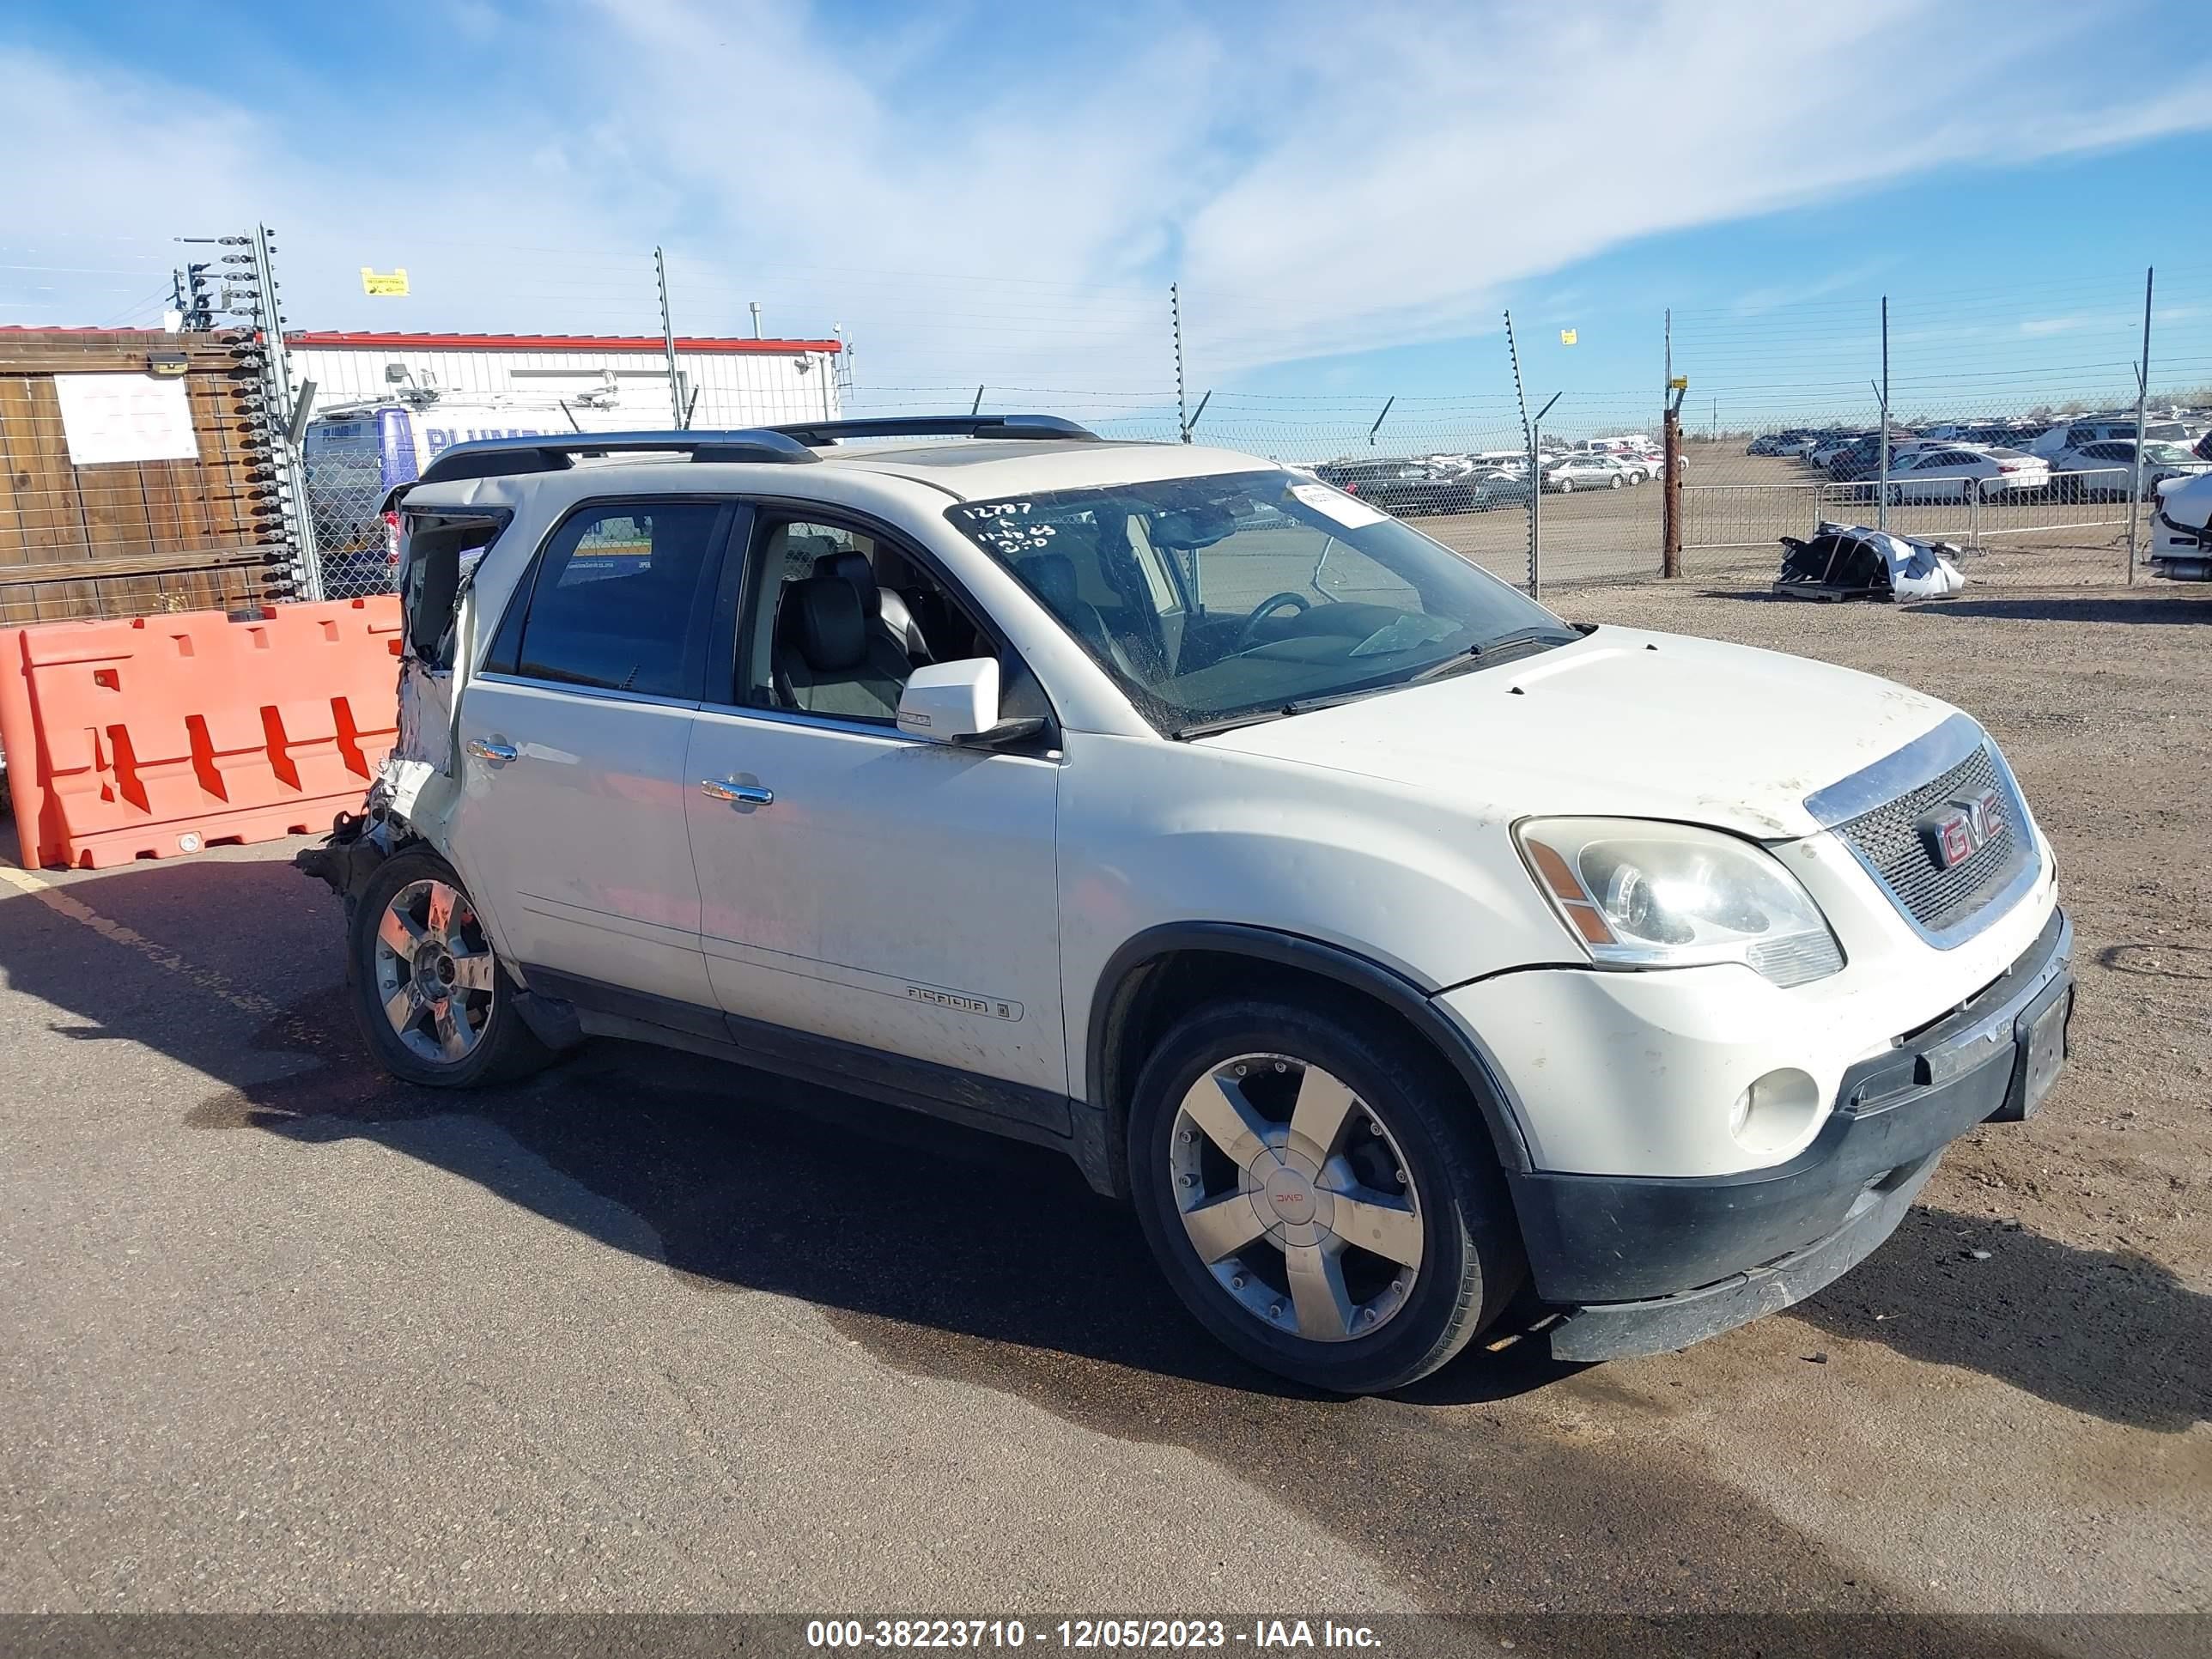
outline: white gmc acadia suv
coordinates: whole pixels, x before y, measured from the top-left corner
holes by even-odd
[[[400,740],[366,805],[301,862],[347,899],[349,979],[368,1041],[399,1079],[439,1086],[509,1079],[596,1033],[706,1052],[1065,1150],[1098,1190],[1132,1200],[1167,1279],[1201,1324],[1255,1364],[1338,1391],[1388,1390],[1442,1365],[1529,1284],[1556,1354],[1582,1360],[1677,1348],[1810,1294],[1880,1243],[1957,1135],[2034,1110],[2063,1060],[2073,986],[2051,855],[1996,745],[1971,717],[1903,687],[1816,663],[1687,637],[1570,624],[1417,532],[1304,474],[1222,449],[1107,441],[1048,416],[498,441],[450,448],[398,496],[404,523]]]

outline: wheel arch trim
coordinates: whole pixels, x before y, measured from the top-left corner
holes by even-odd
[[[1498,1068],[1478,1039],[1438,1007],[1427,990],[1401,973],[1340,946],[1294,933],[1248,924],[1212,921],[1184,921],[1152,926],[1131,937],[1115,951],[1099,975],[1089,1008],[1082,1097],[1107,1118],[1109,1144],[1118,1144],[1127,1109],[1120,1088],[1107,1089],[1115,1048],[1130,1003],[1149,969],[1164,957],[1191,952],[1246,957],[1331,980],[1365,994],[1406,1020],[1460,1078],[1477,1106],[1501,1164],[1510,1175],[1532,1168],[1528,1147]]]

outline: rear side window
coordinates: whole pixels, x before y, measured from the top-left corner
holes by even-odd
[[[483,549],[499,536],[507,520],[505,512],[481,514],[410,512],[403,516],[404,555],[400,580],[409,650],[416,659],[436,668],[451,668],[454,646],[453,624],[464,579]]]
[[[563,523],[545,545],[516,629],[503,627],[495,666],[528,678],[687,701],[698,699],[714,580],[727,530],[728,508],[712,502],[629,501],[581,508]]]

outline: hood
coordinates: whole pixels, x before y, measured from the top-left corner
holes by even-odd
[[[1938,700],[1872,676],[1788,655],[1686,636],[1607,627],[1575,644],[1508,664],[1202,738],[1203,745],[1394,781],[1495,821],[1552,814],[1647,817],[1711,825],[1765,840],[1791,839],[1820,829],[1803,806],[1805,798],[1902,748],[1956,712]]]

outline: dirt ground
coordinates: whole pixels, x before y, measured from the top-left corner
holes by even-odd
[[[1808,535],[1820,516],[1873,523],[1872,485],[1821,494],[1826,475],[1790,459],[1745,455],[1741,444],[1690,441],[1684,447],[1684,567],[1691,578],[1744,579],[1770,567],[1781,534]],[[2128,515],[2126,502],[2072,503],[2033,499],[2009,505],[1906,504],[1891,508],[1889,526],[1901,533],[1977,544],[1999,556],[2027,552],[2079,565],[2084,580],[2120,580],[2127,568],[2120,550]],[[1546,584],[1586,584],[1641,580],[1659,570],[1663,491],[1656,482],[1638,485],[1545,496],[1541,504],[1541,576]],[[1415,526],[1516,585],[1526,580],[1528,536],[1526,512],[1515,504],[1482,514],[1417,517]]]

